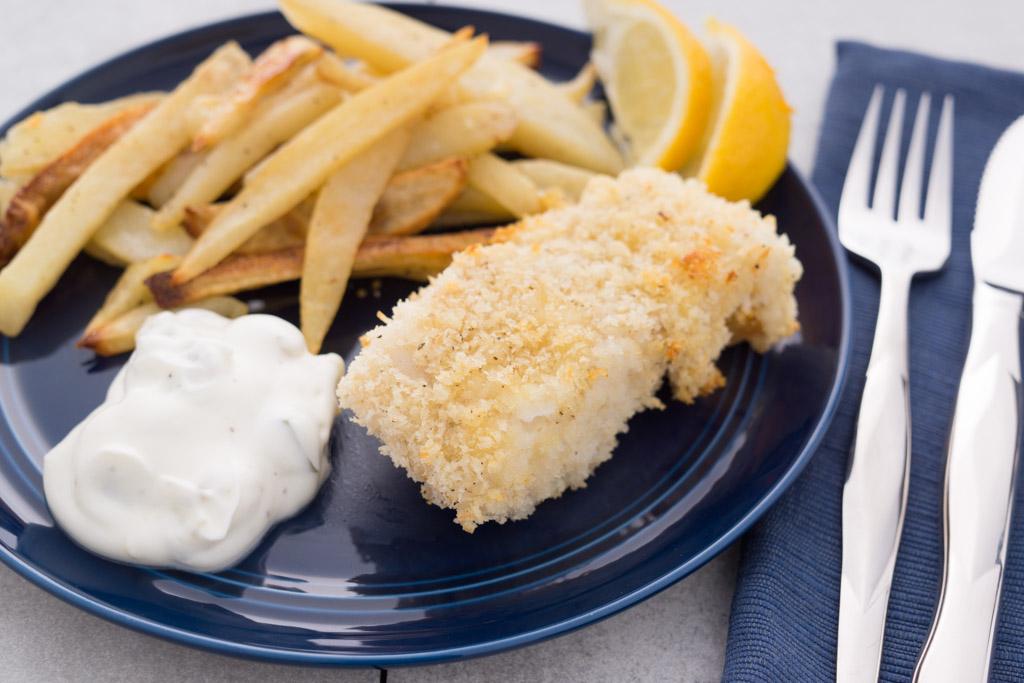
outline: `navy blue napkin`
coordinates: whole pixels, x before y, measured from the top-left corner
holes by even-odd
[[[907,129],[913,119],[918,93],[953,94],[955,101],[953,242],[951,259],[939,275],[916,279],[912,289],[910,317],[910,372],[913,436],[909,500],[889,606],[881,670],[882,681],[909,681],[929,628],[942,575],[941,508],[946,440],[970,329],[971,268],[968,241],[980,179],[987,157],[1002,131],[1024,111],[1024,75],[855,43],[840,43],[837,52],[837,68],[827,100],[812,180],[835,216],[847,166],[866,105],[876,83],[908,90]],[[841,493],[877,311],[879,284],[874,274],[861,264],[850,264],[853,329],[852,363],[836,417],[817,454],[794,486],[745,539],[731,619],[724,674],[725,681],[834,681],[841,556]],[[1024,681],[1024,487],[1018,485],[991,680]],[[933,114],[931,137],[937,125]]]

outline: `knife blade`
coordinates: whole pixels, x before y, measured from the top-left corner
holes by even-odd
[[[1024,295],[1024,217],[1024,116],[1004,131],[989,158],[981,182],[971,239],[972,264],[975,276],[970,344],[962,373],[948,447],[944,499],[944,567],[942,587],[931,630],[916,667],[914,680],[921,683],[987,681],[996,625],[1019,450],[1022,407],[1019,326]]]

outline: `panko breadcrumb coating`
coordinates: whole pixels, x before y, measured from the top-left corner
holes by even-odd
[[[597,466],[609,458],[630,417],[640,410],[663,407],[655,395],[667,371],[676,398],[687,403],[725,384],[715,362],[728,343],[745,340],[760,352],[798,329],[793,291],[802,269],[786,236],[777,234],[774,218],[710,195],[700,183],[654,169],[636,169],[613,178],[592,179],[578,204],[535,215],[499,232],[492,244],[463,251],[427,286],[395,306],[391,319],[363,337],[363,347],[337,388],[341,406],[353,410],[354,420],[382,441],[381,451],[422,485],[422,495],[433,504],[456,510],[456,522],[468,531],[485,522],[524,519],[543,501],[582,486]]]

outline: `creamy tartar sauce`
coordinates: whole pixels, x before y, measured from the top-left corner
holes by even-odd
[[[311,501],[329,472],[327,445],[336,409],[335,388],[345,365],[336,354],[312,355],[307,351],[301,333],[290,323],[270,315],[247,315],[232,321],[202,309],[155,314],[137,333],[136,350],[110,386],[105,401],[44,458],[44,487],[49,507],[60,526],[83,547],[117,561],[198,571],[213,571],[233,565],[249,553],[273,524],[298,512]]]

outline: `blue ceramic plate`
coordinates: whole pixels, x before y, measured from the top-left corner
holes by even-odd
[[[829,218],[805,180],[789,169],[761,205],[791,238],[807,271],[798,288],[802,335],[783,349],[760,357],[744,347],[729,350],[720,362],[728,387],[688,408],[678,404],[636,416],[611,461],[601,466],[584,489],[543,504],[529,520],[501,525],[487,524],[469,536],[452,523],[452,512],[426,505],[413,482],[377,453],[377,443],[349,421],[338,419],[333,436],[334,474],[305,513],[280,525],[239,567],[216,574],[193,574],[137,568],[104,561],[78,548],[54,525],[42,495],[41,462],[44,454],[99,402],[124,359],[102,360],[74,347],[74,342],[118,273],[85,257],[76,261],[18,339],[3,339],[0,369],[0,559],[34,583],[79,607],[138,630],[222,652],[274,660],[339,665],[389,665],[434,662],[491,653],[556,635],[606,617],[651,595],[692,572],[736,540],[776,500],[808,461],[831,415],[846,363],[848,306],[844,270]],[[217,45],[234,38],[252,53],[291,31],[280,15],[270,12],[204,27],[156,42],[101,65],[44,96],[16,117],[68,100],[99,101],[135,91],[170,88]],[[517,17],[447,7],[402,6],[398,9],[450,30],[470,24],[498,39],[536,40],[543,44],[544,72],[555,78],[568,78],[587,58],[589,39],[585,34]],[[378,298],[349,296],[325,347],[351,358],[358,350],[357,336],[375,324],[375,310],[388,308],[414,288],[398,280],[384,282]],[[296,320],[296,287],[283,286],[255,293],[275,313]]]

